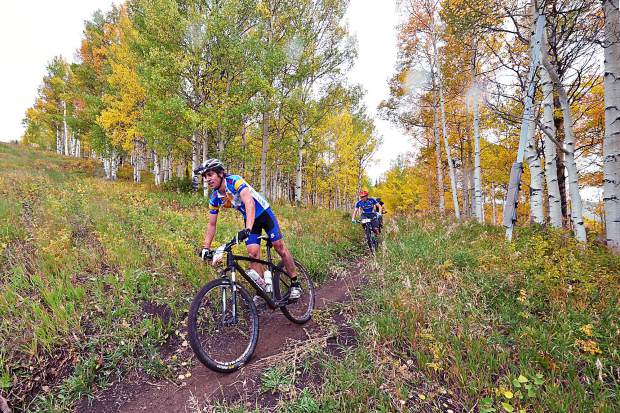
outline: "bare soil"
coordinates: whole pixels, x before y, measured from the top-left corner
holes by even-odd
[[[180,354],[185,352],[191,360],[192,367],[177,382],[167,381],[149,382],[145,374],[136,374],[129,377],[96,395],[94,399],[84,399],[77,405],[76,412],[104,413],[122,412],[126,413],[139,412],[189,412],[206,405],[211,405],[218,402],[233,402],[242,398],[254,397],[253,403],[268,407],[278,402],[273,396],[260,390],[260,377],[263,370],[275,362],[283,354],[297,354],[297,350],[307,343],[319,343],[328,354],[338,357],[342,346],[352,346],[356,343],[355,332],[347,325],[345,317],[340,314],[329,315],[330,332],[326,334],[325,325],[326,321],[317,316],[321,313],[351,300],[355,289],[362,283],[362,270],[365,264],[361,261],[351,265],[348,269],[316,288],[316,317],[304,325],[296,325],[287,320],[279,310],[274,311],[267,309],[259,310],[260,328],[259,340],[252,360],[239,371],[227,374],[211,371],[200,363],[193,355],[186,353],[192,351],[186,348],[179,348],[175,351]],[[300,383],[307,385],[321,379],[311,372],[301,378]],[[181,347],[184,343],[176,341],[175,346]]]

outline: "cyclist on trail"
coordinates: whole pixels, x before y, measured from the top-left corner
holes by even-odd
[[[383,215],[387,214],[387,211],[384,206],[384,202],[380,199],[382,198],[377,197],[376,200],[378,204],[376,205],[375,206],[375,211],[380,213],[378,218],[379,222],[380,228],[383,228]]]
[[[360,200],[356,203],[354,211],[352,215],[352,222],[356,222],[355,218],[358,213],[361,213],[361,218],[367,218],[371,219],[371,226],[374,232],[377,234],[379,233],[379,226],[380,226],[378,218],[381,216],[383,209],[382,205],[374,198],[368,196],[368,192],[364,190],[359,192]],[[375,207],[378,207],[378,212],[375,212]]]
[[[274,248],[281,257],[287,272],[291,276],[290,299],[298,299],[302,292],[293,258],[283,241],[278,222],[267,200],[247,183],[240,175],[226,174],[224,165],[220,160],[213,158],[207,160],[194,170],[194,188],[198,187],[198,176],[202,176],[212,190],[209,202],[209,222],[205,233],[203,247],[200,254],[201,258],[208,259],[212,256],[211,244],[216,232],[218,214],[221,207],[237,209],[244,217],[245,228],[239,231],[237,235],[239,241],[245,240],[248,255],[252,258],[260,259],[260,241],[259,237],[264,229]],[[266,285],[261,275],[260,264],[251,263],[250,267],[258,272],[262,285]]]

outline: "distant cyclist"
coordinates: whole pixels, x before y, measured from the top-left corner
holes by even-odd
[[[213,158],[207,160],[194,170],[194,187],[198,187],[198,176],[202,176],[212,190],[209,202],[209,222],[205,234],[201,258],[205,259],[212,255],[211,244],[216,232],[217,219],[220,208],[235,208],[242,214],[246,227],[238,232],[238,240],[246,240],[246,248],[250,257],[260,259],[260,236],[263,230],[268,236],[274,248],[281,257],[287,272],[290,276],[292,281],[289,291],[291,299],[297,299],[301,296],[302,290],[297,278],[296,267],[292,256],[283,241],[278,222],[267,200],[250,186],[240,175],[226,174],[224,165],[220,160]],[[260,276],[261,272],[258,268],[254,268]]]
[[[384,206],[384,202],[380,199],[382,198],[377,197],[376,200],[378,204],[376,205],[375,206],[375,211],[380,213],[378,218],[381,230],[383,227],[383,215],[387,214],[387,210]]]
[[[356,222],[355,218],[358,213],[361,213],[361,218],[367,218],[371,219],[371,226],[374,232],[378,234],[380,230],[380,224],[378,219],[381,215],[383,210],[382,206],[375,198],[369,197],[367,191],[364,190],[359,193],[360,200],[356,203],[355,208],[352,215],[352,222]],[[375,212],[375,208],[378,208],[379,212]]]

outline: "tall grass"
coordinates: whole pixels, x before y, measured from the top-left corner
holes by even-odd
[[[160,190],[147,183],[138,185],[126,181],[108,182],[96,177],[98,167],[93,161],[72,159],[9,145],[0,145],[0,304],[0,390],[17,409],[65,411],[70,409],[76,399],[106,385],[113,377],[138,367],[155,375],[166,374],[167,368],[158,356],[158,348],[180,325],[192,297],[199,287],[217,274],[197,258],[196,251],[201,244],[206,227],[208,208],[206,200],[195,194],[178,194]],[[315,279],[321,280],[353,244],[354,229],[333,212],[276,205],[275,210],[291,252],[308,267]],[[235,210],[221,213],[216,241],[227,242],[243,224]],[[168,322],[144,313],[143,306],[147,302],[168,308],[172,315]]]
[[[615,412],[620,410],[620,259],[598,245],[579,245],[569,234],[538,228],[522,228],[517,231],[513,243],[506,242],[501,229],[469,223],[459,226],[430,220],[403,218],[389,224],[377,267],[368,269],[369,281],[352,322],[360,334],[360,344],[339,361],[329,358],[325,360],[321,386],[313,389],[312,396],[321,411],[447,411],[511,412],[536,411],[579,412]]]

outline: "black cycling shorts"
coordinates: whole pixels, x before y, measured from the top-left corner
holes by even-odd
[[[246,241],[246,245],[255,244],[260,245],[261,240],[257,238],[262,234],[263,229],[269,237],[270,241],[276,241],[283,238],[279,226],[277,219],[271,208],[268,208],[259,215],[255,220],[249,236]]]

